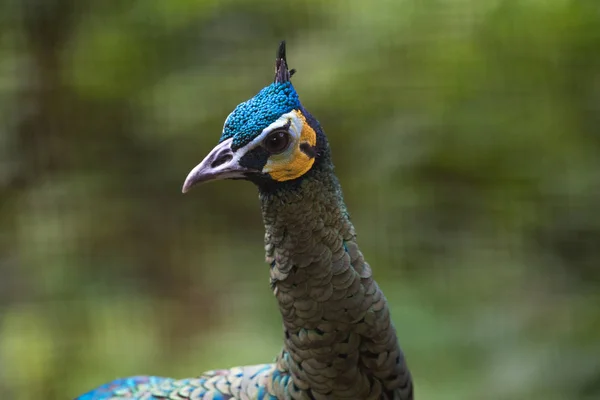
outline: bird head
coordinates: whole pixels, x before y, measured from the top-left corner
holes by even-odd
[[[264,88],[255,96],[237,106],[226,118],[219,143],[210,152],[201,163],[191,170],[184,183],[183,192],[187,192],[192,186],[205,182],[224,179],[244,179],[252,181],[259,185],[274,186],[299,180],[313,168],[326,143],[318,122],[302,107],[297,94],[290,80],[295,71],[288,69],[285,50],[285,40],[280,45],[276,57],[274,82]]]

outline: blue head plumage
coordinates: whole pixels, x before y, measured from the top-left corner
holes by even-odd
[[[290,80],[295,70],[288,70],[285,47],[285,41],[281,41],[277,52],[275,70],[275,78],[272,84],[264,88],[254,97],[238,105],[226,120],[220,142],[233,137],[232,144],[233,150],[242,147],[248,143],[282,115],[300,107],[300,102],[297,94]]]
[[[238,148],[242,147],[248,143],[282,115],[300,107],[298,95],[290,81],[282,82],[275,82],[264,88],[255,96],[249,100],[238,105],[226,120],[220,142],[233,137],[233,148]]]

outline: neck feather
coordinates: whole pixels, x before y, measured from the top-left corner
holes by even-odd
[[[266,258],[270,266],[270,282],[282,313],[285,338],[284,348],[278,360],[278,367],[272,378],[272,393],[280,399],[292,392],[303,392],[308,398],[365,399],[394,398],[409,399],[408,395],[398,397],[398,390],[409,391],[411,384],[390,318],[386,300],[372,277],[371,270],[357,246],[355,232],[343,201],[341,189],[329,162],[322,163],[296,185],[277,190],[260,190],[260,196],[266,232],[265,237]]]

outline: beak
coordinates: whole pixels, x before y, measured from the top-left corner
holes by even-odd
[[[183,186],[182,191],[184,193],[188,192],[192,186],[202,183],[210,181],[235,178],[243,178],[245,173],[251,170],[239,165],[239,157],[234,157],[234,153],[231,148],[232,137],[219,144],[205,157],[203,161],[191,170],[186,179]]]

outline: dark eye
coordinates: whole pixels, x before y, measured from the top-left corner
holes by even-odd
[[[263,142],[263,145],[267,151],[273,154],[277,154],[282,152],[287,149],[290,142],[290,136],[288,132],[283,130],[280,130],[269,133]]]

